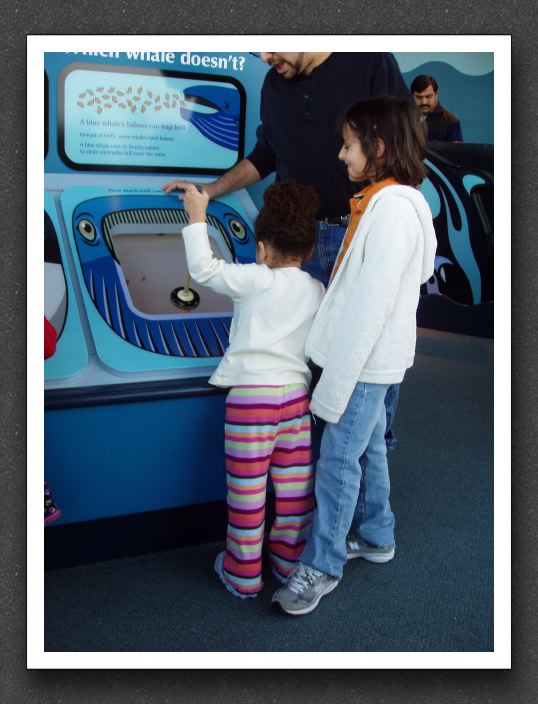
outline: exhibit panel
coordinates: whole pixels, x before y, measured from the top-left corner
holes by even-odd
[[[173,71],[150,60],[113,56],[76,56],[48,54],[45,63],[45,86],[47,93],[45,183],[45,309],[59,334],[56,354],[45,363],[45,472],[63,516],[52,532],[73,524],[220,501],[224,498],[223,445],[224,391],[206,383],[228,345],[233,301],[190,280],[181,232],[189,220],[177,192],[166,196],[161,187],[174,177],[201,182],[213,180],[244,156],[247,99],[245,89],[236,76],[212,70],[206,74],[191,70]],[[208,234],[214,255],[232,264],[255,261],[253,225],[256,209],[245,190],[210,202],[208,209]]]
[[[213,366],[227,346],[232,312],[232,300],[190,281],[181,231],[189,220],[181,202],[176,195],[165,196],[160,188],[149,195],[146,188],[139,196],[130,189],[123,193],[117,188],[112,196],[107,189],[75,188],[64,191],[61,201],[71,248],[75,253],[75,265],[98,358],[110,370],[117,373],[158,371]],[[251,226],[240,205],[229,196],[226,203],[219,201],[210,202],[208,209],[208,230],[214,255],[228,262],[247,263],[255,259],[255,245]],[[191,292],[194,297],[191,302],[182,300],[182,292]]]
[[[214,180],[250,152],[255,143],[259,116],[259,94],[268,67],[250,54],[47,53],[45,59],[45,312],[59,333],[56,354],[45,362],[45,474],[62,509],[62,518],[48,534],[79,523],[198,506],[200,522],[212,521],[201,508],[225,500],[223,419],[226,390],[212,387],[207,382],[227,347],[233,307],[230,300],[189,279],[182,233],[188,217],[176,192],[166,196],[162,185],[176,178],[202,183]],[[492,337],[493,327],[493,144],[430,144],[426,163],[429,173],[421,188],[432,210],[438,243],[434,277],[422,287],[417,319],[420,326]],[[255,260],[254,223],[265,182],[209,202],[208,229],[213,254],[227,262],[247,263]]]

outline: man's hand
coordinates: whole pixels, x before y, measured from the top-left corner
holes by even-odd
[[[206,221],[206,212],[209,200],[208,192],[202,186],[193,184],[186,182],[177,181],[174,183],[183,184],[178,187],[184,189],[184,193],[179,193],[178,198],[183,201],[186,210],[189,216],[189,224]]]
[[[165,193],[171,193],[175,190],[186,190],[188,186],[192,185],[196,186],[198,184],[192,184],[191,182],[179,180],[174,180],[163,185],[162,188]],[[203,187],[209,199],[213,198],[215,194],[213,192],[212,183],[204,184]]]
[[[203,188],[210,200],[214,199],[240,189],[245,188],[259,181],[261,177],[255,166],[247,159],[243,159],[231,169],[214,181],[210,183],[203,184]],[[174,180],[162,186],[165,193],[170,193],[175,190],[185,190],[191,182],[180,180]]]

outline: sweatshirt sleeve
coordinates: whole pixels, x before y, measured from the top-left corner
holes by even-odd
[[[211,249],[207,232],[207,225],[204,221],[185,227],[182,232],[186,250],[188,269],[194,280],[217,292],[238,300],[248,296],[254,291],[269,286],[272,280],[273,273],[267,266],[255,264],[232,264],[216,258]]]
[[[344,412],[363,369],[375,345],[382,333],[386,321],[393,311],[402,276],[411,259],[421,232],[418,216],[412,204],[400,197],[392,198],[386,197],[375,205],[375,218],[364,249],[364,260],[358,277],[340,313],[334,336],[321,377],[314,391],[310,408],[313,413],[329,422],[336,423]]]
[[[425,231],[423,264],[421,276],[421,284],[425,284],[434,272],[436,249],[437,251],[437,240],[434,227],[430,216],[429,220],[425,224],[424,233]]]

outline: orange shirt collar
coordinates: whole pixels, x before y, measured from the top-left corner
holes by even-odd
[[[341,264],[346,252],[350,245],[355,235],[360,220],[366,208],[372,197],[386,186],[395,185],[399,185],[398,181],[392,177],[391,177],[369,184],[350,199],[350,204],[351,214],[349,223],[344,237],[343,244],[331,274],[330,283],[334,278]]]

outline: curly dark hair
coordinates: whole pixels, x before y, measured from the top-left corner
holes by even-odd
[[[269,244],[283,256],[299,257],[304,260],[309,257],[314,246],[316,235],[316,217],[319,207],[319,200],[315,189],[311,186],[302,185],[291,180],[276,183],[265,190],[264,197],[264,204],[258,215],[255,224],[255,236],[257,241],[262,241]]]

